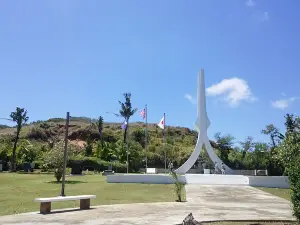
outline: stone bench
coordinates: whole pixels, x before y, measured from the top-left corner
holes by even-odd
[[[89,209],[90,207],[90,199],[94,199],[97,197],[94,195],[80,195],[76,196],[68,196],[62,197],[62,196],[46,198],[36,198],[35,197],[34,202],[40,202],[40,213],[42,214],[46,214],[51,212],[51,202],[69,201],[74,200],[80,200],[80,209]]]

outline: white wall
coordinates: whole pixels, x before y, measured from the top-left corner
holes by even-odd
[[[189,184],[226,185],[243,185],[257,187],[284,188],[289,188],[288,177],[282,176],[250,176],[236,175],[204,174],[187,174],[185,175],[179,176],[179,180],[184,183]],[[172,184],[176,181],[169,175],[161,174],[116,174],[106,176],[107,183],[137,183],[160,184]]]
[[[140,183],[159,184],[171,184],[175,183],[174,179],[169,175],[155,174],[116,174],[114,175],[110,175],[106,176],[106,179],[107,183]],[[179,181],[186,183],[185,176],[179,176]]]
[[[249,185],[251,186],[258,187],[262,187],[279,188],[289,188],[290,186],[288,182],[288,177],[286,176],[248,176],[249,180]]]
[[[204,184],[211,185],[249,185],[249,181],[248,177],[241,175],[229,175],[211,174],[186,174],[186,180],[187,184],[201,184],[206,185]]]

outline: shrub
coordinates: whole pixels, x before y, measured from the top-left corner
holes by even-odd
[[[54,175],[58,183],[62,177],[63,172],[64,158],[64,150],[63,152],[64,145],[64,141],[59,141],[61,142],[56,143],[53,148],[48,152],[45,153],[43,157],[43,168],[44,170],[55,169],[54,171]]]
[[[291,199],[293,207],[293,213],[299,222],[300,220],[300,165],[300,154],[299,156],[300,148],[300,133],[294,132],[296,133],[289,133],[286,137],[283,143],[279,146],[278,151],[279,155],[278,153],[279,158],[282,162],[285,167],[285,174],[288,175],[290,185],[291,189]]]
[[[76,130],[75,130],[69,135],[69,139],[72,140],[80,139],[81,140],[85,140],[85,141],[89,139],[94,140],[98,140],[99,138],[99,134],[97,130],[96,129],[92,129],[80,128]]]
[[[182,202],[182,195],[183,189],[185,184],[179,181],[178,176],[172,169],[171,167],[170,173],[171,177],[175,180],[175,188],[174,188],[176,196],[177,196],[178,200],[176,201],[181,202]]]
[[[100,172],[106,170],[111,163],[114,171],[115,169],[115,172],[125,172],[127,167],[126,168],[126,164],[122,164],[118,162],[109,162],[101,160],[95,157],[77,157],[70,159],[68,162],[68,166],[72,168],[72,167],[76,167],[80,165],[81,168],[84,169],[94,170],[98,172]]]
[[[50,135],[49,134],[46,130],[36,127],[33,127],[29,132],[27,135],[28,140],[29,139],[33,139],[38,140],[47,141]]]
[[[63,175],[63,168],[57,168],[56,170],[55,168],[54,175],[58,183],[60,181]]]

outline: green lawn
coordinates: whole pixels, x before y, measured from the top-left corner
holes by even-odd
[[[82,176],[70,176],[66,178],[68,182],[66,185],[65,192],[66,195],[78,195],[87,194],[96,195],[97,198],[91,200],[91,205],[126,203],[166,202],[172,202],[176,200],[176,197],[174,193],[174,185],[148,184],[107,184],[104,176],[98,175],[86,175]],[[4,215],[34,211],[39,211],[39,203],[33,202],[34,198],[39,197],[52,197],[60,195],[61,185],[60,183],[56,183],[53,174],[27,174],[5,173],[0,173],[0,215]],[[52,203],[52,209],[79,207],[79,201],[68,201],[64,202],[56,202]]]
[[[290,189],[273,188],[268,188],[263,187],[259,188],[257,188],[261,190],[277,196],[285,199],[290,201],[291,200],[290,193]]]

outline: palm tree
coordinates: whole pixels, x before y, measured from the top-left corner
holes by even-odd
[[[100,138],[102,149],[103,147],[103,139],[102,135],[103,127],[103,117],[101,116],[97,119],[96,123],[98,130]]]
[[[22,128],[23,125],[28,121],[29,117],[27,117],[27,110],[26,110],[23,108],[21,108],[17,107],[15,112],[12,112],[10,116],[11,117],[13,121],[17,123],[17,130],[16,137],[14,141],[13,152],[12,156],[10,172],[15,172],[16,170],[16,153],[17,143],[19,139],[20,132]]]
[[[124,118],[124,122],[126,122],[126,126],[124,128],[124,145],[126,142],[127,133],[129,125],[129,121],[130,117],[134,115],[136,113],[137,109],[138,108],[134,108],[133,110],[131,103],[131,93],[124,93],[123,96],[125,97],[125,101],[124,103],[120,101],[119,102],[119,103],[121,107],[120,112],[119,110],[120,115]]]

